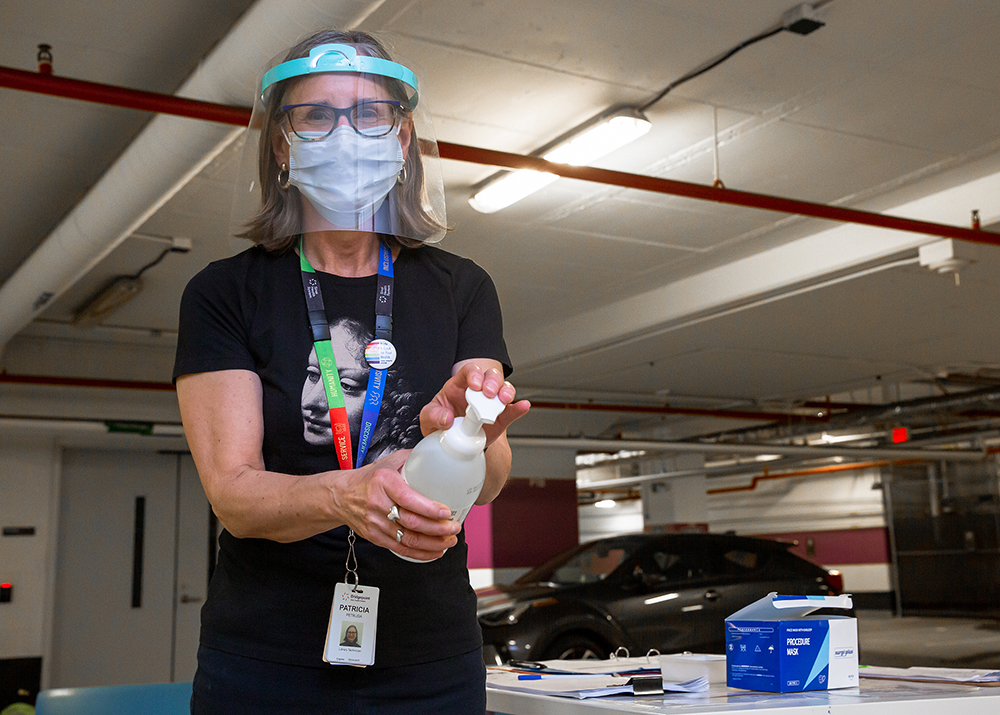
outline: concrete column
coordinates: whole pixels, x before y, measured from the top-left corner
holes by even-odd
[[[644,529],[647,533],[697,530],[708,531],[708,510],[705,473],[690,476],[671,478],[660,481],[643,483],[641,489],[643,505]],[[657,470],[664,472],[697,469],[704,466],[704,455],[688,453],[663,458]]]

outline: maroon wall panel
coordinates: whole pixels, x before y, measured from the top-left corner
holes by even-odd
[[[756,535],[766,538],[772,538],[787,541],[798,541],[797,545],[789,550],[822,565],[875,564],[889,563],[888,533],[885,527],[870,528],[807,532],[794,532]]]
[[[576,480],[562,479],[539,480],[535,479],[510,479],[501,494],[492,504],[493,552],[493,568],[514,568],[535,567],[561,551],[577,545],[579,537]]]

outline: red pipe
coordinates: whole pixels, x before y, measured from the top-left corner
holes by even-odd
[[[1000,235],[978,230],[863,211],[755,193],[590,167],[572,166],[552,163],[540,158],[499,151],[439,142],[440,155],[444,158],[516,169],[523,168],[552,173],[564,177],[714,202],[818,218],[962,240],[1000,246]]]
[[[678,414],[726,418],[769,421],[785,421],[791,419],[823,422],[826,418],[786,413],[749,412],[679,408],[648,406],[606,405],[587,403],[532,402],[532,406],[536,408],[562,409],[567,410],[571,409],[662,414]],[[0,375],[0,384],[20,384],[77,387],[89,387],[157,391],[175,391],[173,383],[44,376],[9,374],[3,371]]]
[[[720,203],[916,233],[1000,246],[1000,235],[975,229],[891,216],[876,213],[773,196],[591,167],[580,167],[551,163],[541,158],[444,142],[437,142],[441,158],[515,169],[527,168],[556,174],[563,177]],[[4,87],[118,106],[244,126],[249,125],[250,109],[188,99],[91,82],[50,76],[0,66],[0,87]]]
[[[124,380],[115,380],[84,378],[23,375],[9,374],[3,371],[0,375],[0,383],[76,387],[88,387],[158,391],[175,391],[175,386],[171,383]]]
[[[809,422],[827,422],[830,418],[826,415],[822,416],[787,413],[687,408],[679,408],[667,406],[652,406],[586,403],[554,402],[538,401],[531,399],[531,406],[536,409],[548,409],[616,412],[696,416],[777,422],[797,420]]]
[[[170,95],[131,89],[93,82],[47,75],[4,67],[0,67],[0,86],[20,90],[134,109],[244,126],[249,124],[251,109],[183,98]]]

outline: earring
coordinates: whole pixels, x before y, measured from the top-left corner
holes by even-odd
[[[406,163],[404,158],[401,170],[397,174],[397,181],[399,184],[403,184],[406,182],[407,178]]]
[[[280,189],[285,190],[290,186],[290,173],[288,165],[283,162],[280,166],[277,176],[277,183]]]

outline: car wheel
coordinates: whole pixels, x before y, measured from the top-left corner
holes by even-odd
[[[570,634],[559,638],[547,648],[543,659],[547,660],[558,659],[562,660],[577,659],[604,660],[608,658],[609,651],[607,647],[595,640],[585,635]]]

